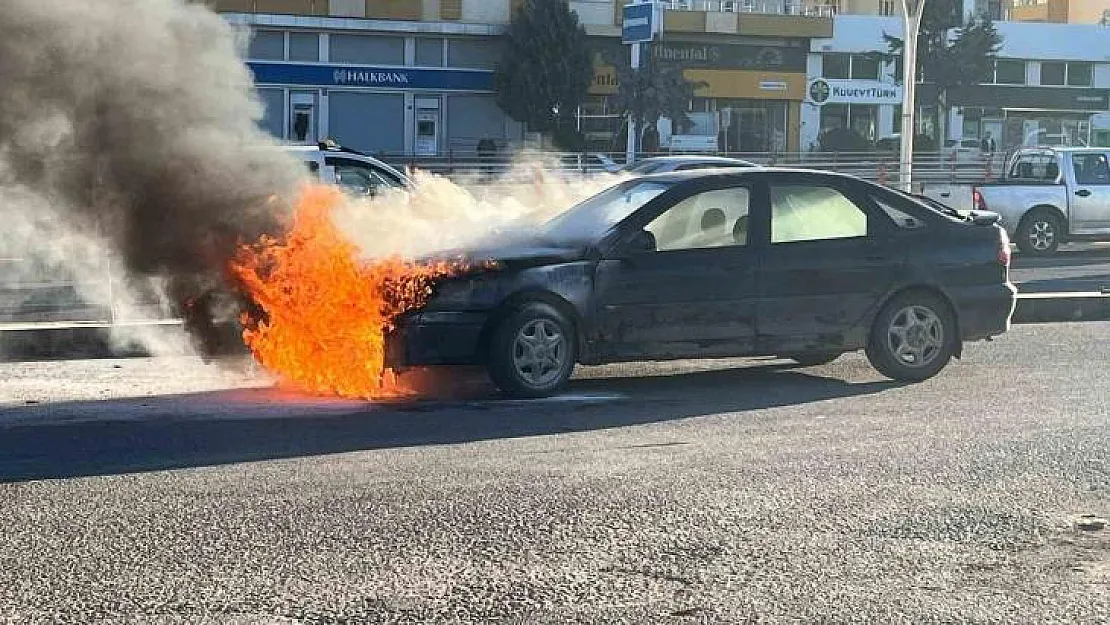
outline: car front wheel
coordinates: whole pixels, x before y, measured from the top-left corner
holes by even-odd
[[[572,324],[555,307],[542,303],[532,303],[519,308],[502,321],[492,336],[488,356],[488,368],[491,379],[500,391],[511,397],[534,398],[550,396],[562,388],[569,378],[575,365],[577,341]]]
[[[895,298],[884,307],[875,320],[866,353],[873,367],[883,375],[896,380],[914,382],[924,380],[934,376],[948,364],[958,345],[955,320],[946,303],[933,293],[906,293]]]

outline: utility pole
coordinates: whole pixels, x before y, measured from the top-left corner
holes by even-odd
[[[903,191],[910,192],[912,188],[913,147],[915,130],[915,97],[917,54],[917,45],[925,0],[902,0],[903,14],[903,84],[900,159],[900,186]]]
[[[662,28],[662,11],[656,0],[632,0],[624,5],[622,24],[622,43],[631,45],[631,68],[634,79],[638,80],[638,73],[641,66],[642,47],[645,42],[651,42]],[[640,110],[630,111],[628,122],[628,133],[626,147],[626,163],[633,163],[639,147],[639,130],[637,120]],[[638,88],[634,83],[634,88]]]

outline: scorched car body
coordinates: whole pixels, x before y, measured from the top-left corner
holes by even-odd
[[[495,269],[441,282],[427,305],[403,318],[387,340],[390,366],[486,364],[495,383],[509,395],[542,397],[563,387],[575,364],[759,355],[791,358],[802,364],[825,363],[848,351],[864,349],[877,369],[894,379],[919,380],[933,376],[961,351],[962,342],[988,338],[1008,330],[1017,291],[1008,279],[1009,242],[993,215],[977,215],[973,220],[942,212],[909,196],[848,176],[814,171],[756,168],[653,175],[621,182],[530,232],[518,233],[487,249],[469,252],[474,261],[496,260]]]

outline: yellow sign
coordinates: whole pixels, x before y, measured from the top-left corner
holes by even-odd
[[[606,65],[595,65],[590,87],[588,93],[592,95],[612,95],[618,93],[619,81],[616,68]]]

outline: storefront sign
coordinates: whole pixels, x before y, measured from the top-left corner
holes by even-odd
[[[975,86],[953,88],[949,91],[947,100],[950,105],[1021,110],[1054,110],[1105,111],[1110,108],[1110,90],[1057,87],[979,85]]]
[[[810,102],[817,105],[822,105],[831,103],[866,104],[900,104],[902,100],[902,90],[900,85],[878,81],[860,80],[842,80],[818,78],[810,82],[807,91],[807,97]]]
[[[803,72],[806,68],[806,49],[799,47],[744,45],[724,45],[678,42],[655,43],[652,47],[652,59],[664,63],[672,63],[691,68],[728,69],[745,69],[779,71],[794,71]]]
[[[492,71],[414,68],[386,68],[363,66],[344,66],[313,64],[250,62],[249,66],[254,74],[256,84],[267,84],[334,87],[375,87],[379,88],[478,91],[493,91]]]

